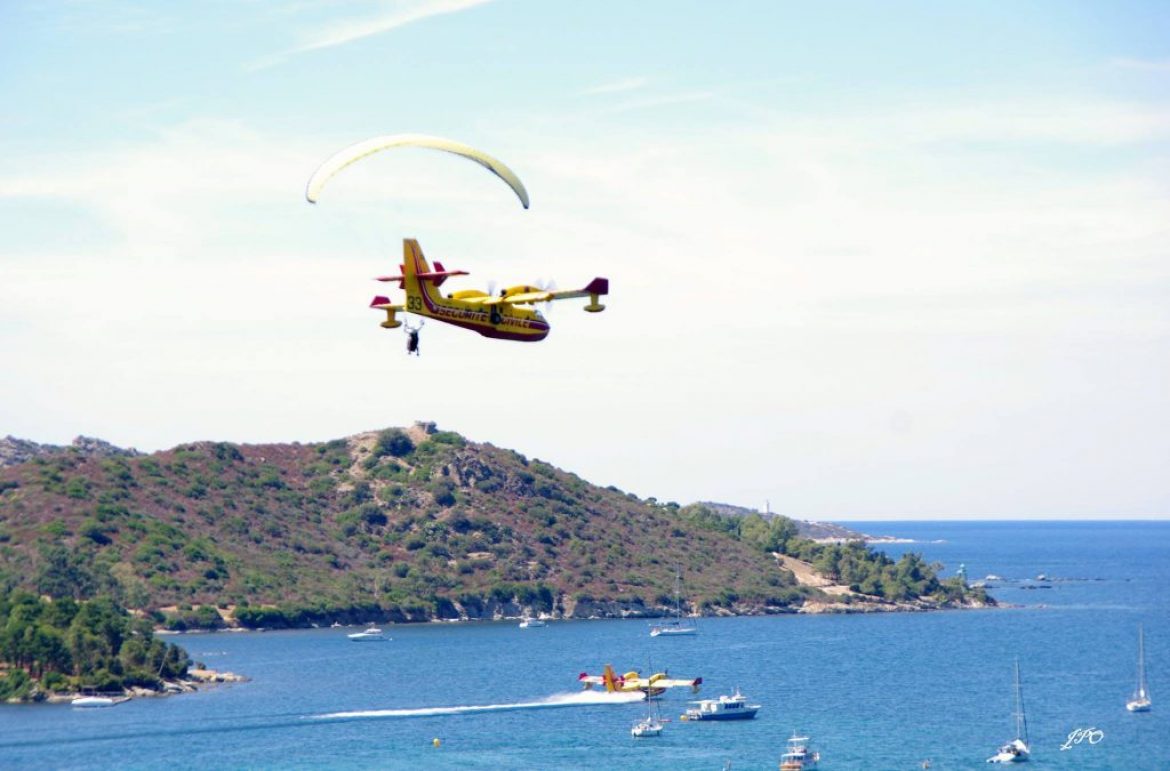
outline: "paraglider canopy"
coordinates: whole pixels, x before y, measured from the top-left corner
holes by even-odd
[[[306,199],[311,203],[316,203],[325,184],[335,175],[348,166],[368,156],[385,149],[407,146],[430,148],[456,154],[480,164],[508,184],[520,200],[525,209],[529,208],[529,198],[523,183],[505,164],[490,155],[464,144],[452,140],[419,134],[396,134],[371,138],[346,147],[326,160],[309,179],[306,189]]]

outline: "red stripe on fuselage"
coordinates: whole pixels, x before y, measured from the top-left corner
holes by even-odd
[[[430,295],[427,281],[416,278],[421,273],[426,273],[420,264],[420,252],[416,252],[412,255],[415,266],[415,281],[424,304],[432,317],[440,321],[477,332],[482,335],[490,338],[529,342],[541,341],[546,337],[550,328],[546,322],[519,318],[503,314],[501,324],[493,325],[490,321],[490,312],[455,307],[433,299]],[[502,327],[509,322],[535,331],[531,333],[505,331]]]

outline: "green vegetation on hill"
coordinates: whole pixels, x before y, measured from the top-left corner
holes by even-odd
[[[164,681],[182,677],[190,665],[184,649],[153,638],[151,621],[132,618],[106,597],[79,603],[71,599],[47,600],[27,592],[15,591],[0,594],[0,700],[33,698],[44,692],[90,690],[110,692],[133,686],[158,690]]]
[[[578,615],[658,614],[673,606],[671,590],[676,565],[685,573],[688,599],[697,606],[747,612],[788,607],[808,594],[762,553],[725,532],[697,527],[678,517],[678,506],[661,506],[611,488],[604,490],[546,463],[459,436],[458,433],[393,429],[314,445],[242,445],[201,442],[146,456],[91,457],[70,448],[0,470],[0,586],[77,599],[108,593],[126,606],[161,613],[172,628],[220,625],[226,615],[247,626],[295,626],[332,621],[413,620],[519,614],[522,608]]]
[[[940,580],[937,575],[942,566],[927,564],[920,554],[907,552],[897,562],[860,541],[842,543],[819,543],[799,536],[796,523],[784,517],[774,516],[766,519],[755,513],[744,516],[731,516],[720,514],[704,504],[695,504],[680,509],[679,517],[699,527],[724,532],[761,551],[791,556],[811,564],[818,573],[848,587],[854,592],[894,602],[928,598],[943,604],[959,604],[967,602],[992,603],[983,589],[967,587],[960,577]]]
[[[304,626],[319,623],[518,615],[523,609],[576,616],[657,615],[672,609],[675,568],[683,571],[687,603],[708,612],[784,612],[819,594],[778,566],[770,552],[796,553],[803,548],[790,519],[721,516],[701,506],[682,507],[599,487],[541,461],[421,424],[408,430],[390,429],[319,444],[255,445],[203,442],[149,455],[94,455],[67,447],[0,469],[0,590],[18,588],[55,598],[82,600],[106,594],[126,607],[144,610],[172,629],[213,628],[230,622],[252,627]],[[879,581],[879,591],[896,588]]]

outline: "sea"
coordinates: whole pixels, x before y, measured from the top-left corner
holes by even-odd
[[[170,636],[209,667],[247,675],[250,681],[167,698],[138,699],[110,708],[85,710],[63,705],[0,705],[0,769],[412,768],[461,769],[775,769],[792,733],[809,737],[824,769],[976,769],[1015,733],[1013,678],[1017,660],[1034,768],[1170,770],[1170,521],[903,521],[864,523],[865,531],[909,540],[879,546],[894,558],[909,549],[943,565],[944,576],[963,568],[970,580],[987,579],[1001,608],[939,612],[703,618],[696,637],[650,637],[646,620],[552,621],[546,628],[520,629],[516,622],[386,625],[387,642],[352,643],[345,636],[356,628]],[[693,693],[674,688],[659,704],[670,721],[660,738],[633,739],[629,729],[648,709],[644,703],[579,689],[579,673],[598,674],[608,662],[616,668],[703,678],[701,697],[741,692],[761,708],[755,720],[717,723],[679,721]],[[1123,707],[1136,682],[1138,627],[1143,626],[1153,711],[1132,715]]]

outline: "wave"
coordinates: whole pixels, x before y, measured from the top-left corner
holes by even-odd
[[[313,720],[339,720],[422,717],[470,714],[488,712],[624,704],[642,701],[644,696],[641,692],[623,693],[613,693],[597,691],[582,691],[552,695],[539,701],[480,705],[470,705],[393,709],[363,710],[328,713],[310,716]]]

